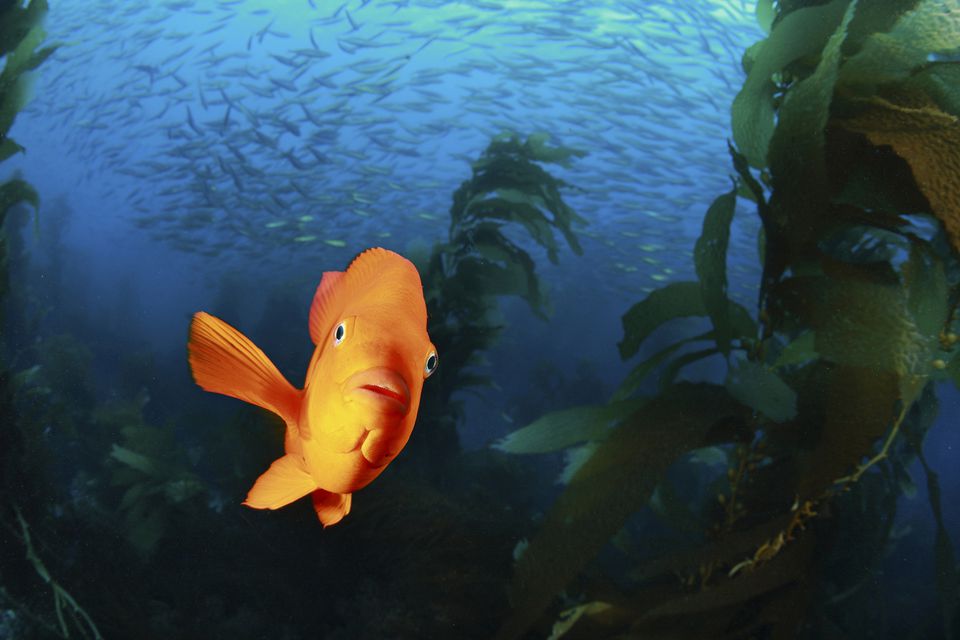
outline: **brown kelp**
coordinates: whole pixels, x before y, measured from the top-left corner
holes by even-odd
[[[943,620],[918,632],[954,635],[957,623],[958,569],[940,511],[938,478],[922,456],[921,444],[936,412],[935,381],[951,378],[960,383],[955,314],[960,292],[958,201],[960,190],[960,63],[951,57],[960,47],[960,15],[954,3],[928,0],[869,3],[856,0],[759,2],[758,16],[770,35],[745,51],[746,80],[732,107],[734,187],[710,205],[693,255],[698,281],[674,283],[653,292],[625,313],[621,357],[632,358],[654,330],[678,317],[701,316],[710,328],[662,348],[634,368],[608,403],[548,414],[498,443],[508,453],[573,450],[566,488],[515,563],[513,610],[497,637],[517,638],[534,625],[556,620],[551,638],[715,638],[844,636],[886,615],[875,607],[876,581],[869,579],[891,538],[897,498],[911,483],[904,467],[916,457],[923,463],[936,525],[935,578]],[[726,274],[728,236],[738,197],[754,202],[762,224],[757,318],[728,298]],[[675,382],[683,367],[712,356],[727,368],[723,384]],[[618,571],[600,571],[595,561],[602,551],[615,557]],[[638,523],[660,535],[638,539]],[[549,608],[565,590],[564,607]],[[647,392],[658,373],[659,392]]]

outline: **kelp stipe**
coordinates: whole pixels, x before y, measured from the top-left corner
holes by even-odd
[[[694,254],[698,282],[676,282],[650,294],[625,313],[621,356],[631,358],[655,328],[680,316],[708,317],[711,329],[663,348],[633,369],[608,404],[548,414],[498,443],[505,452],[528,453],[582,446],[566,476],[568,485],[516,563],[512,614],[497,638],[518,638],[537,621],[556,620],[551,638],[659,637],[689,638],[821,636],[826,630],[882,624],[868,579],[891,538],[897,497],[912,485],[904,468],[918,455],[925,471],[936,527],[936,581],[944,616],[925,630],[951,636],[956,618],[958,573],[940,508],[937,476],[922,457],[921,444],[937,410],[933,381],[959,377],[955,314],[960,292],[956,217],[960,159],[957,86],[959,63],[944,55],[960,48],[960,15],[944,2],[779,2],[760,1],[757,13],[770,35],[744,53],[746,80],[732,107],[736,184],[709,207]],[[762,267],[756,318],[726,295],[726,244],[737,197],[755,202],[761,223],[760,256]],[[645,504],[672,536],[652,558],[628,522]],[[706,357],[722,357],[728,369],[723,385],[674,383],[683,366]],[[616,585],[601,576],[570,586],[609,541],[627,568]],[[545,614],[562,589],[580,594],[579,604]],[[658,372],[662,391],[651,398],[635,395]],[[933,232],[924,230],[925,215],[941,223]],[[691,523],[703,523],[699,536],[689,536]]]

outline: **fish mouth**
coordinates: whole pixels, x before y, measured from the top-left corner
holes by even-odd
[[[410,406],[410,393],[409,388],[402,375],[391,369],[384,367],[375,367],[355,374],[348,378],[344,386],[346,393],[355,398],[360,398],[392,413],[406,414]]]

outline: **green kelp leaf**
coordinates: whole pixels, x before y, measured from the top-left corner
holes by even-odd
[[[530,194],[514,189],[498,190],[498,197],[487,197],[471,201],[467,206],[468,214],[478,220],[497,219],[520,223],[537,243],[547,250],[548,258],[554,263],[558,262],[557,252],[558,248],[549,219],[543,213],[541,207],[545,206],[543,199],[537,194]],[[496,231],[504,244],[513,244]],[[479,227],[490,228],[489,223],[480,223]]]
[[[738,195],[749,199],[761,206],[761,217],[763,217],[764,212],[762,207],[766,205],[763,188],[759,182],[751,173],[749,164],[745,156],[737,151],[735,147],[728,141],[728,151],[731,157],[734,167],[741,179],[741,183],[738,188]]]
[[[774,363],[772,368],[778,368],[786,366],[806,363],[816,359],[818,355],[815,348],[815,335],[813,331],[806,331],[785,346]]]
[[[636,354],[642,343],[653,331],[664,323],[674,318],[705,315],[705,308],[703,303],[700,285],[696,282],[675,282],[653,291],[646,298],[632,306],[622,318],[624,330],[624,338],[619,344],[621,358],[626,359]]]
[[[554,484],[564,485],[568,485],[572,479],[579,471],[582,467],[594,454],[599,446],[599,442],[595,441],[591,441],[582,445],[569,448],[564,453],[564,466]]]
[[[3,70],[0,74],[0,134],[6,135],[12,125],[18,112],[26,105],[32,95],[33,75],[29,72],[39,66],[56,48],[48,48],[36,53],[34,51],[42,42],[46,35],[41,26],[34,26],[7,57]]]
[[[545,202],[538,193],[530,193],[516,189],[500,189],[496,191],[498,197],[510,203],[520,203],[529,204],[539,209],[545,206]]]
[[[682,347],[692,342],[713,339],[713,332],[707,332],[696,336],[682,340],[659,351],[640,363],[630,371],[611,398],[612,401],[619,401],[627,399],[637,391],[646,378],[652,371],[665,362]]]
[[[551,163],[559,164],[564,167],[570,167],[570,157],[581,158],[586,156],[587,152],[582,150],[560,146],[547,146],[550,139],[550,135],[546,133],[531,133],[527,138],[525,145],[528,156],[537,161]]]
[[[731,395],[743,404],[752,408],[775,422],[784,422],[793,418],[797,412],[797,394],[772,370],[757,362],[743,360],[729,370],[725,385]]]
[[[33,28],[38,27],[48,11],[48,3],[44,0],[31,0],[26,7],[20,6],[20,2],[9,2],[0,12],[0,57],[14,50]]]
[[[903,14],[888,33],[876,33],[867,38],[860,50],[843,64],[840,83],[849,88],[856,87],[865,93],[872,93],[875,86],[908,78],[915,69],[926,65],[931,54],[955,52],[960,46],[960,23],[955,0],[922,0],[915,8]]]
[[[909,259],[902,265],[903,285],[906,290],[906,308],[917,329],[920,343],[912,357],[908,374],[901,384],[901,392],[907,402],[912,401],[929,379],[941,379],[950,375],[944,370],[944,355],[940,339],[941,331],[945,331],[950,315],[950,298],[949,287],[943,262],[926,244],[915,241],[911,243]]]
[[[130,467],[148,475],[157,475],[159,471],[154,461],[143,455],[115,444],[112,447],[110,456]]]
[[[493,296],[498,295],[516,295],[524,298],[538,315],[543,315],[542,305],[543,301],[539,289],[539,282],[535,274],[533,260],[523,251],[524,260],[518,253],[518,260],[501,263],[496,263],[472,256],[463,257],[457,264],[455,276],[458,282],[465,290],[474,292],[479,295]]]
[[[745,74],[749,74],[756,60],[757,56],[762,49],[765,41],[761,40],[754,43],[745,49],[741,59],[741,65]]]
[[[948,306],[949,302],[948,285],[943,263],[926,245],[918,242],[912,242],[908,261],[903,264],[903,278],[907,293],[907,308],[914,321],[919,332],[926,338],[931,357],[935,352],[935,347],[939,345],[939,334],[944,328],[949,316]]]
[[[827,186],[824,154],[825,132],[841,57],[841,48],[845,39],[848,26],[858,3],[852,0],[847,7],[839,24],[827,40],[815,72],[794,84],[787,92],[778,113],[777,126],[769,142],[768,162],[777,186],[789,196],[794,194],[804,202],[825,200]],[[807,221],[793,221],[795,226],[807,225]],[[812,218],[818,210],[805,213],[807,218]]]
[[[758,25],[767,33],[769,34],[776,16],[776,12],[773,6],[773,0],[758,0],[755,9],[755,13]]]
[[[34,70],[44,62],[60,48],[61,44],[55,44],[43,48],[36,51],[25,61],[21,67],[21,73]],[[45,33],[41,34],[45,37]]]
[[[752,339],[756,337],[758,329],[756,322],[747,309],[738,303],[731,300],[729,304],[728,316],[730,320],[733,336]]]
[[[716,198],[710,206],[704,217],[702,232],[695,245],[694,254],[695,269],[699,279],[703,303],[714,329],[714,335],[718,349],[726,358],[729,354],[732,330],[729,317],[729,302],[727,298],[727,287],[726,264],[730,227],[736,206],[736,188]]]
[[[661,375],[660,382],[661,388],[665,388],[673,383],[683,368],[693,363],[711,356],[719,354],[719,350],[714,347],[708,348],[683,354],[672,361],[664,369]]]
[[[557,251],[558,247],[551,228],[556,225],[543,213],[541,206],[547,205],[540,194],[530,194],[514,189],[504,189],[497,192],[504,197],[489,197],[488,193],[471,199],[467,204],[463,222],[486,220],[496,219],[520,223],[537,243],[547,250],[548,258],[554,263],[558,262]]]
[[[763,44],[741,90],[734,100],[732,107],[732,125],[734,141],[751,165],[758,168],[765,166],[768,147],[774,132],[774,109],[772,101],[775,87],[771,76],[795,60],[819,52],[835,29],[847,7],[847,0],[834,0],[828,4],[800,9],[787,14],[776,26]]]
[[[587,222],[565,204],[559,190],[569,186],[564,181],[554,178],[532,159],[529,151],[540,143],[535,135],[530,147],[521,143],[514,133],[508,137],[498,137],[492,141],[478,162],[474,163],[472,179],[464,182],[454,194],[454,201],[450,210],[454,231],[470,226],[483,217],[493,217],[519,222],[524,225],[538,243],[547,248],[552,261],[556,261],[556,250],[550,227],[560,231],[573,251],[579,255],[583,252],[571,227],[575,223],[581,224]],[[513,203],[503,197],[489,197],[493,194],[513,194]],[[552,214],[552,219],[547,218],[543,210]],[[550,226],[544,229],[544,223]]]
[[[540,529],[518,561],[512,588],[513,613],[496,635],[497,640],[512,640],[520,637],[538,619],[554,598],[599,552],[611,537],[617,533],[630,515],[646,505],[663,472],[684,452],[711,444],[706,437],[711,427],[722,420],[745,420],[745,411],[721,386],[682,384],[653,399],[618,425],[580,469],[546,516]]]
[[[780,216],[787,222],[779,240],[795,247],[808,247],[821,237],[824,229],[837,224],[839,207],[830,206],[825,149],[826,140],[825,131],[829,119],[842,48],[857,2],[853,0],[847,8],[840,23],[825,45],[816,68],[812,74],[794,84],[787,92],[778,113],[777,127],[770,141],[768,160],[774,189],[782,206]],[[770,256],[775,260],[781,256]]]
[[[6,135],[12,126],[18,114],[31,99],[33,83],[32,76],[19,76],[7,89],[0,85],[0,135]]]
[[[582,248],[572,229],[574,223],[581,225],[587,224],[586,219],[575,213],[563,200],[556,184],[549,182],[540,185],[540,191],[546,203],[548,209],[553,215],[552,223],[562,234],[573,252],[577,255],[582,255]]]
[[[624,338],[618,345],[622,359],[628,359],[637,353],[642,343],[653,331],[666,322],[675,318],[707,315],[701,292],[700,284],[696,282],[675,282],[653,291],[645,298],[632,306],[622,318],[624,329]],[[753,337],[756,333],[756,325],[747,310],[730,300],[728,312],[732,334],[736,336]]]
[[[609,404],[581,406],[545,414],[530,424],[508,435],[495,443],[493,448],[510,453],[542,453],[556,451],[585,441],[600,440],[608,435],[612,423],[622,419],[636,411],[644,404],[645,400],[631,400],[623,402],[614,402]]]
[[[0,140],[0,163],[8,159],[17,153],[25,152],[24,148],[13,140],[5,137]]]

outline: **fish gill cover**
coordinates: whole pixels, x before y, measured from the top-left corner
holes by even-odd
[[[340,4],[171,1],[55,5],[66,46],[42,48],[44,3],[1,3],[3,159],[37,176],[38,191],[18,177],[5,183],[3,368],[0,372],[0,635],[23,637],[748,638],[907,635],[954,638],[960,585],[939,477],[921,448],[938,410],[936,382],[960,380],[955,311],[960,295],[957,232],[958,7],[947,0],[757,2],[758,31],[743,31],[731,4],[353,2]],[[198,397],[181,366],[165,364],[163,350],[128,339],[138,316],[90,312],[69,295],[62,225],[89,185],[133,215],[133,225],[215,272],[240,273],[221,287],[222,310],[237,315],[266,271],[281,280],[263,316],[263,332],[295,342],[283,278],[315,280],[370,244],[407,241],[422,278],[440,368],[429,382],[410,446],[343,524],[321,531],[309,509],[267,514],[244,512],[238,501],[279,445],[280,424],[259,411],[226,409]],[[621,339],[598,332],[632,367],[578,405],[589,380],[548,370],[505,389],[506,373],[483,365],[499,344],[508,343],[511,369],[536,356],[508,341],[523,319],[500,308],[509,297],[522,298],[541,332],[556,340],[568,319],[551,314],[551,302],[577,288],[577,275],[597,271],[611,281],[623,327]],[[878,568],[897,542],[922,536],[897,526],[899,497],[916,492],[908,466],[924,473],[933,525],[932,603],[904,591],[887,607]],[[510,392],[523,399],[531,422],[486,449],[468,451],[457,441],[471,418],[466,390],[505,410]],[[84,170],[29,171],[52,132]],[[695,54],[731,66],[741,55],[745,81],[737,94],[723,66],[706,75],[674,60]],[[31,204],[48,265],[34,264],[17,201]],[[47,125],[30,135],[30,154],[6,136],[17,112]],[[547,468],[530,455],[557,453],[566,459],[555,500],[545,493]],[[126,216],[87,221],[95,233],[113,234],[131,218]],[[76,178],[69,200],[36,196],[62,187]],[[43,70],[34,102],[23,110],[34,70]],[[699,383],[681,379],[706,362],[715,365]],[[739,38],[764,31],[768,35],[749,49]],[[548,300],[546,273],[563,274]],[[435,213],[450,194],[449,218]],[[698,206],[696,230],[683,222]]]

